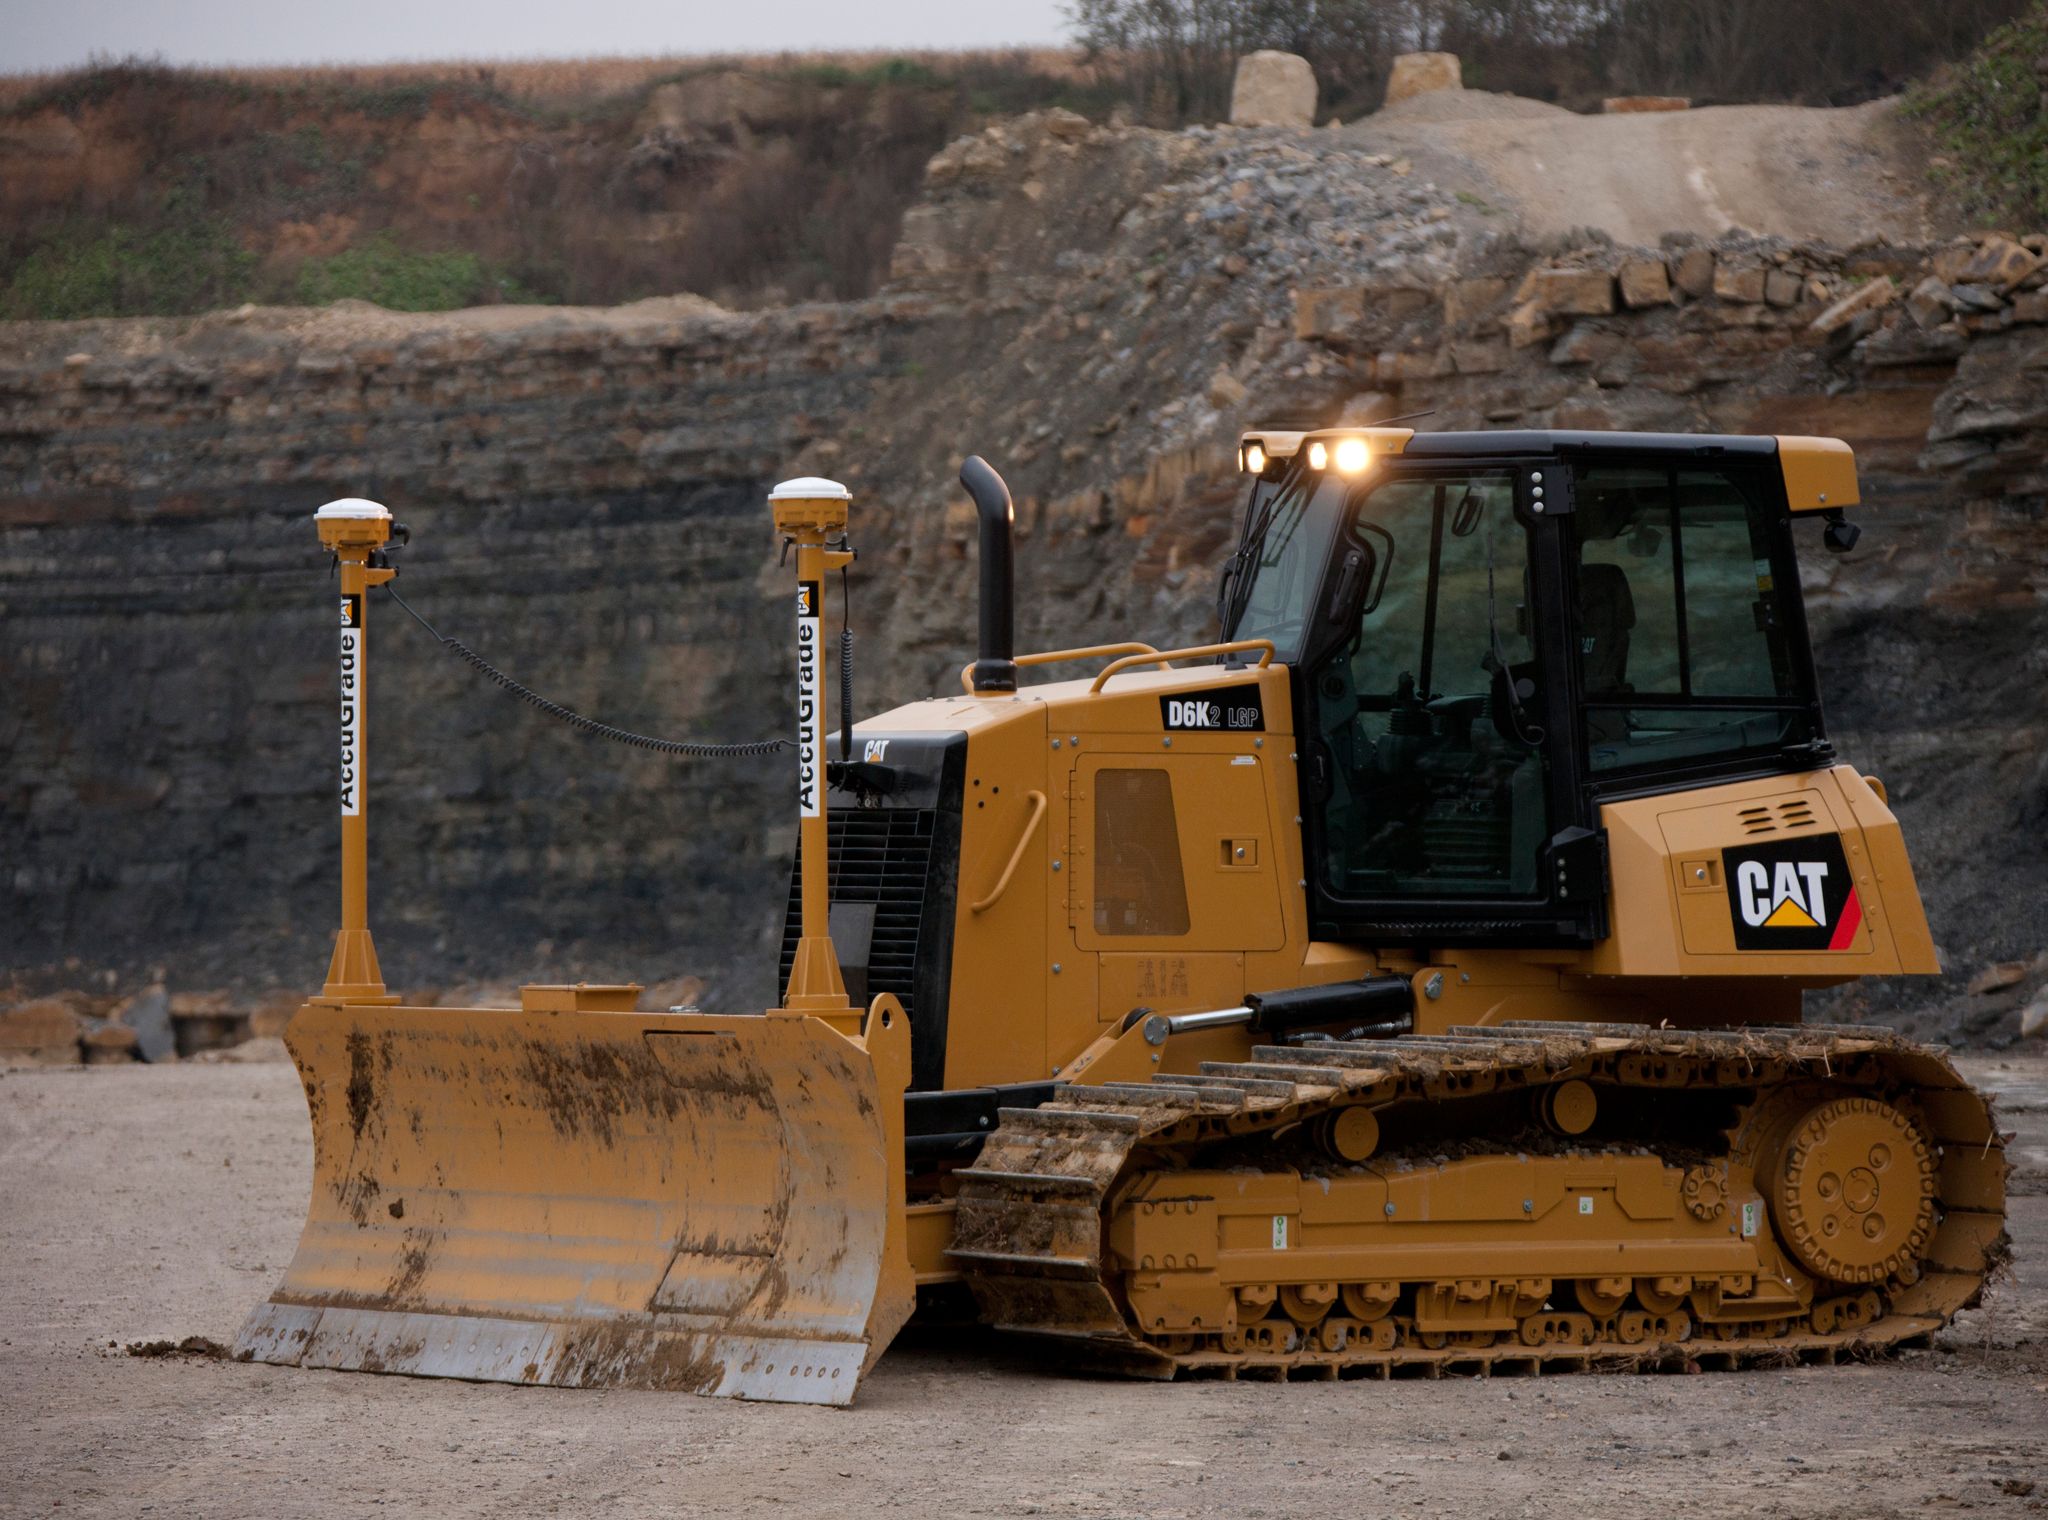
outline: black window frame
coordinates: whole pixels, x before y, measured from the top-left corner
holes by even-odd
[[[1527,535],[1528,636],[1540,676],[1533,703],[1546,735],[1577,731],[1576,621],[1556,615],[1567,594],[1565,535],[1552,507],[1566,473],[1556,456],[1503,451],[1498,453],[1406,453],[1376,460],[1348,494],[1333,553],[1324,569],[1300,658],[1292,667],[1311,928],[1317,937],[1431,945],[1469,943],[1522,948],[1583,947],[1608,934],[1604,841],[1596,834],[1583,740],[1560,746],[1549,740],[1545,801],[1550,835],[1538,864],[1539,892],[1530,896],[1359,898],[1341,896],[1331,890],[1320,864],[1328,857],[1324,809],[1334,759],[1325,746],[1313,674],[1350,644],[1358,629],[1332,622],[1343,546],[1352,541],[1358,506],[1372,492],[1395,481],[1446,479],[1506,471],[1513,479],[1515,516]],[[1498,575],[1512,597],[1525,582],[1521,570],[1503,564]]]
[[[1817,768],[1832,763],[1835,753],[1828,739],[1799,576],[1794,517],[1786,493],[1774,446],[1769,456],[1622,450],[1573,451],[1562,457],[1567,490],[1575,492],[1582,472],[1613,469],[1661,469],[1672,482],[1679,473],[1720,473],[1761,509],[1769,532],[1774,595],[1792,680],[1799,693],[1787,698],[1715,698],[1637,692],[1636,700],[1590,699],[1577,692],[1572,731],[1592,806],[1607,801]],[[1629,709],[1799,713],[1806,717],[1808,738],[1800,742],[1595,772],[1583,713],[1590,711],[1625,711]],[[1564,555],[1569,582],[1564,611],[1572,626],[1573,684],[1578,688],[1579,611],[1578,556],[1567,541]],[[1681,561],[1675,591],[1680,611],[1679,634],[1682,652],[1688,644]],[[1682,519],[1682,508],[1673,493],[1673,516]],[[1682,536],[1672,553],[1682,553]]]

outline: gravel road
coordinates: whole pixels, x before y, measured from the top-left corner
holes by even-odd
[[[1930,236],[1923,148],[1899,119],[1897,101],[1881,101],[1846,109],[1757,106],[1716,107],[1681,112],[1582,116],[1514,98],[1470,91],[1420,96],[1344,129],[1357,146],[1410,156],[1421,173],[1470,203],[1498,205],[1534,235],[1560,235],[1577,228],[1597,228],[1621,243],[1654,247],[1667,231],[1717,238],[1731,231],[1849,245],[1871,236],[1912,243]]]
[[[224,1342],[275,1281],[295,1239],[311,1168],[302,1101],[290,1067],[280,1062],[11,1072],[0,1078],[0,1515],[331,1516],[402,1512],[459,1516],[854,1515],[1294,1516],[1308,1513],[1606,1518],[1650,1514],[1871,1517],[1958,1508],[2018,1516],[2048,1507],[2048,1059],[1973,1058],[1965,1069],[2002,1094],[2001,1122],[2019,1132],[2014,1272],[1937,1347],[1876,1364],[1727,1374],[1316,1384],[1140,1384],[1067,1376],[980,1334],[920,1333],[890,1352],[851,1411],[754,1405],[652,1394],[571,1392],[276,1369],[193,1356],[131,1357],[125,1343],[200,1335]]]

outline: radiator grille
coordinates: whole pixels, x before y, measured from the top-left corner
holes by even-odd
[[[920,937],[927,895],[936,818],[933,809],[841,808],[828,813],[829,895],[833,903],[875,904],[876,912],[867,977],[867,997],[887,992],[897,997],[917,1028],[915,988]],[[800,858],[792,871],[780,960],[779,987],[786,987],[793,967],[800,923]]]

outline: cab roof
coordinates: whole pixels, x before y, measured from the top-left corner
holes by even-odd
[[[1240,461],[1248,469],[1249,451],[1254,445],[1271,461],[1289,460],[1318,442],[1330,447],[1346,439],[1363,439],[1373,456],[1392,455],[1423,458],[1492,458],[1507,455],[1594,455],[1639,456],[1646,453],[1709,458],[1779,459],[1792,511],[1836,509],[1859,504],[1861,498],[1852,449],[1838,439],[1796,436],[1665,433],[1586,430],[1503,430],[1420,432],[1400,427],[1338,427],[1308,430],[1251,429],[1241,434]]]

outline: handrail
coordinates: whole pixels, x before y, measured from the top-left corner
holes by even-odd
[[[1047,797],[1042,791],[1033,790],[1027,794],[1033,810],[1009,859],[993,889],[984,897],[971,904],[971,913],[980,914],[993,905],[1005,892],[1029,842],[1033,837],[1047,810]]]
[[[1097,675],[1090,688],[1089,695],[1098,695],[1112,676],[1136,665],[1158,663],[1163,667],[1167,661],[1216,656],[1256,649],[1263,651],[1257,668],[1264,669],[1272,663],[1278,651],[1270,639],[1255,638],[1155,652],[1156,658],[1132,655],[1114,661]]]
[[[1019,667],[1043,665],[1108,655],[1155,655],[1159,652],[1151,645],[1136,640],[1071,649],[1034,653],[1016,657],[1014,664]],[[973,693],[972,676],[974,661],[962,667],[961,679],[963,690]],[[1158,662],[1161,669],[1169,668],[1162,659]]]

